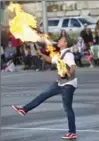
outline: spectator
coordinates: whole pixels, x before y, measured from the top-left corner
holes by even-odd
[[[95,33],[98,29],[99,31],[99,19],[96,24],[95,31]]]
[[[33,43],[30,44],[32,58],[32,61],[36,71],[38,71],[42,70],[42,61],[40,57],[36,55],[38,54],[36,53],[37,47],[37,45]]]
[[[73,46],[72,51],[73,52],[76,64],[76,65],[81,67],[82,65],[82,61],[81,63],[82,55],[80,51],[79,53],[79,48],[77,46]]]
[[[93,36],[91,30],[89,29],[87,24],[85,24],[85,26],[84,30],[82,30],[80,35],[83,39],[86,47],[86,50],[89,50],[91,48],[89,47],[93,45]]]
[[[51,65],[53,64],[46,62],[43,58],[42,60],[42,70],[51,69],[52,70],[54,66],[55,65]],[[44,54],[48,56],[50,55],[50,52],[47,50],[46,43],[42,42],[44,43],[39,43],[39,44],[41,47],[40,51]],[[53,45],[53,50],[54,48],[56,52],[56,46],[55,49]]]
[[[9,37],[10,41],[11,39],[12,45],[16,47],[17,55],[17,57],[20,56],[20,49],[22,42],[21,43],[20,39],[16,39],[10,32]]]
[[[99,65],[99,45],[94,45],[96,46],[91,46],[91,52],[93,56],[95,65]]]
[[[10,41],[9,40],[8,45],[5,49],[4,54],[6,61],[7,62],[11,60],[13,60],[13,61],[16,66],[16,49],[13,45],[12,47],[12,42]]]
[[[80,36],[78,39],[78,41],[76,45],[77,46],[80,53],[82,54],[85,49],[85,45],[83,40]]]
[[[95,32],[95,45],[99,45],[99,30],[98,28]]]
[[[6,27],[2,26],[1,33],[1,45],[3,48],[4,50],[7,46],[9,41],[9,32],[8,27]]]
[[[89,50],[85,52],[84,53],[84,59],[87,60],[90,66],[89,67],[93,68],[93,56],[90,50]]]
[[[26,44],[24,44],[24,63],[25,65],[23,69],[26,70],[27,69],[31,69],[32,61],[31,60],[32,58],[30,46]]]
[[[4,54],[4,50],[2,46],[0,47],[1,51],[1,59]]]
[[[2,46],[1,47],[1,68],[0,69],[4,69],[3,68],[5,62],[4,51],[4,50]]]
[[[96,24],[95,30],[95,34],[94,43],[95,45],[99,45],[99,19]]]

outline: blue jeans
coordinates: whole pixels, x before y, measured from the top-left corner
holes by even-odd
[[[47,90],[43,92],[33,100],[29,103],[23,107],[23,108],[26,113],[31,110],[35,108],[41,104],[42,103],[49,98],[59,94],[63,94],[62,95],[63,104],[65,112],[67,112],[68,124],[69,128],[69,132],[72,133],[76,133],[75,119],[75,115],[72,107],[73,98],[74,90],[75,92],[75,87],[74,87],[71,85],[67,85],[60,87],[56,81],[54,84],[50,86]]]

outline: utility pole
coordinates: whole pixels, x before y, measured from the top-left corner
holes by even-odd
[[[42,13],[43,25],[43,31],[46,33],[48,33],[48,26],[47,13],[47,4],[46,0],[42,0]]]
[[[2,1],[0,1],[0,24],[4,23],[3,22],[4,16],[3,18],[4,8],[4,2]]]

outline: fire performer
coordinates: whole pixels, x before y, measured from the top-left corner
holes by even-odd
[[[41,34],[37,32],[37,24],[35,18],[29,14],[28,14],[22,10],[21,6],[18,4],[16,4],[10,3],[9,7],[8,7],[10,11],[11,11],[15,10],[16,16],[13,20],[10,21],[10,30],[13,35],[17,38],[22,39],[20,40],[24,42],[27,41],[35,42],[40,41],[45,41],[47,47],[47,51],[51,52],[50,53],[50,56],[47,56],[42,53],[39,51],[37,51],[37,54],[43,58],[44,60],[53,64],[56,64],[57,68],[58,78],[47,90],[43,92],[30,102],[22,107],[21,108],[13,105],[12,108],[17,111],[17,112],[23,116],[31,110],[35,108],[49,98],[56,95],[61,94],[62,96],[63,103],[64,109],[67,113],[68,122],[69,132],[61,138],[66,139],[73,139],[77,138],[76,131],[75,119],[75,115],[72,107],[74,92],[77,86],[77,79],[75,76],[76,67],[73,54],[72,54],[68,48],[67,38],[63,37],[58,41],[58,46],[60,49],[60,53],[55,53],[51,42],[49,38],[46,34]]]
[[[76,132],[75,117],[75,115],[72,106],[74,92],[77,86],[77,78],[75,78],[75,75],[76,67],[73,54],[70,51],[67,46],[67,39],[64,37],[62,37],[58,42],[58,46],[60,49],[60,59],[59,61],[57,56],[50,57],[45,55],[38,51],[38,53],[44,60],[48,62],[55,63],[57,64],[58,74],[58,78],[56,82],[50,86],[47,90],[43,92],[34,99],[32,101],[21,108],[16,106],[12,106],[13,109],[17,111],[17,112],[23,116],[31,110],[35,108],[41,104],[42,103],[49,98],[59,94],[63,95],[62,96],[63,104],[65,112],[67,112],[68,124],[69,128],[69,132],[61,138],[66,139],[73,139],[77,138]],[[65,67],[65,69],[63,68]],[[64,65],[65,63],[65,66]]]

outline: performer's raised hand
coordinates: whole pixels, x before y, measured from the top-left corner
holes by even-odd
[[[37,50],[36,52],[37,56],[42,56],[42,54],[40,50]]]

